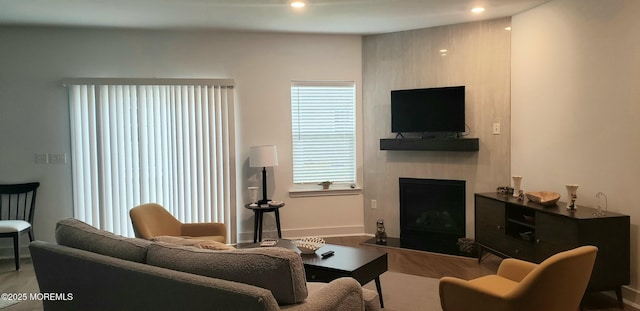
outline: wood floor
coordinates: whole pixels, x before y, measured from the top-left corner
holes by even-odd
[[[443,276],[451,276],[468,279],[495,273],[501,261],[497,256],[487,255],[480,264],[476,259],[430,253],[412,250],[392,248],[380,246],[363,245],[360,243],[370,238],[369,236],[357,237],[325,238],[327,243],[359,247],[379,247],[388,252],[388,266],[390,271],[435,278],[439,278]],[[15,271],[13,259],[6,259],[0,260],[0,293],[38,293],[39,290],[30,258],[22,258],[21,263],[21,271]],[[593,294],[585,299],[585,310],[620,311],[616,306],[616,302],[609,297],[602,294]],[[1,310],[5,311],[36,311],[43,310],[41,302],[28,300]],[[625,305],[625,311],[640,311]]]
[[[326,243],[360,247],[369,247],[382,248],[388,253],[388,270],[391,271],[434,278],[439,278],[443,276],[451,276],[466,279],[470,279],[486,275],[495,273],[502,259],[496,256],[489,254],[485,255],[481,263],[477,263],[477,259],[431,253],[412,250],[370,245],[371,244],[360,244],[371,237],[366,236],[362,237],[349,237],[325,238]],[[620,311],[615,300],[601,293],[588,294],[583,303],[584,310],[616,311]],[[639,310],[626,305],[623,311],[639,311]]]

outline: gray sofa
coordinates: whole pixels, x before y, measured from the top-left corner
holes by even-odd
[[[30,250],[41,293],[51,293],[50,298],[43,301],[44,310],[262,310],[366,310],[379,310],[377,293],[363,288],[353,278],[341,278],[329,283],[314,283],[305,281],[304,267],[299,255],[294,251],[281,248],[262,248],[219,251],[118,236],[95,228],[75,219],[64,219],[56,225],[56,244],[39,241],[31,243]]]

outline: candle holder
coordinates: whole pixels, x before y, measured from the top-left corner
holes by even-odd
[[[257,206],[258,198],[258,187],[248,187],[250,202],[250,206]]]
[[[593,215],[600,216],[605,216],[607,212],[607,204],[608,204],[606,195],[602,192],[598,192],[596,195],[597,201],[597,207],[596,211]],[[603,206],[602,202],[604,201],[604,212],[603,210]]]

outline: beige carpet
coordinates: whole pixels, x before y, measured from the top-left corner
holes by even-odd
[[[442,311],[439,298],[438,289],[439,280],[435,279],[388,271],[380,275],[381,285],[385,307],[384,311],[416,311],[420,310],[429,311]],[[373,281],[363,286],[368,289],[376,290],[375,283]]]

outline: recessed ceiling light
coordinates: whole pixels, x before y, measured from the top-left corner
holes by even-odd
[[[438,51],[442,52],[440,53],[445,53],[449,51],[446,49],[442,49]]]
[[[482,7],[476,7],[471,10],[472,12],[478,14],[476,13],[481,13],[485,11],[486,10]]]
[[[293,0],[295,1],[291,1],[290,4],[291,7],[299,9],[300,8],[304,8],[306,5],[305,1],[299,0]]]
[[[504,28],[506,29],[504,30],[511,31],[511,26],[509,26]]]

